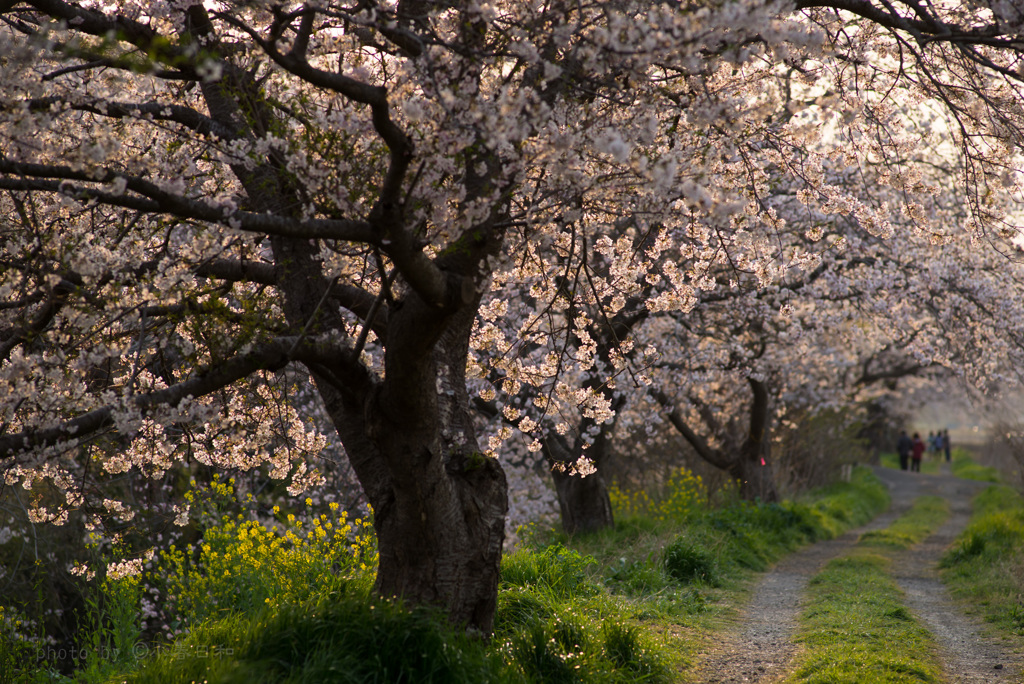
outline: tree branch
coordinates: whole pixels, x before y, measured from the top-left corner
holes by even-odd
[[[233,357],[201,370],[196,376],[169,387],[134,396],[127,400],[129,410],[134,409],[144,416],[162,407],[174,407],[187,398],[199,398],[222,389],[261,370],[278,370],[291,361],[300,361],[308,365],[328,363],[333,370],[338,370],[337,361],[345,351],[321,341],[300,339],[295,337],[281,337],[266,343],[253,350]],[[114,424],[119,408],[110,405],[87,412],[48,429],[31,429],[18,433],[0,437],[0,460],[35,449],[40,449],[87,437]]]
[[[728,471],[732,464],[719,450],[713,448],[699,435],[693,430],[685,420],[681,412],[661,389],[654,388],[649,391],[666,412],[666,416],[674,427],[694,449],[701,458],[714,466]]]
[[[68,294],[72,291],[74,286],[66,280],[62,280],[47,298],[41,307],[36,312],[31,321],[21,326],[4,331],[4,337],[0,342],[0,362],[6,361],[13,350],[32,336],[44,330],[63,307],[66,302]]]
[[[255,213],[218,206],[165,191],[155,183],[135,176],[126,176],[110,170],[101,170],[97,172],[75,171],[68,167],[12,162],[0,156],[0,173],[9,175],[0,178],[0,188],[18,191],[43,191],[72,197],[83,202],[94,200],[102,204],[151,213],[162,213],[177,217],[227,225],[245,231],[291,238],[337,240],[376,244],[377,240],[375,232],[369,223],[357,220],[315,219],[298,220],[266,213]],[[78,181],[90,183],[113,183],[119,178],[124,178],[127,189],[142,196],[119,194],[71,184],[65,181]]]
[[[55,104],[65,104],[71,109],[119,119],[130,118],[161,121],[169,121],[178,123],[203,136],[214,136],[227,142],[241,137],[236,132],[212,119],[189,107],[159,102],[133,103],[111,102],[101,100],[85,103],[77,103],[69,102],[61,97],[48,97],[31,100],[27,102],[29,109],[35,111],[48,110]]]

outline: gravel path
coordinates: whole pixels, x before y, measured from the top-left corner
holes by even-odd
[[[937,576],[936,565],[945,549],[968,523],[971,497],[985,484],[963,480],[946,475],[923,475],[879,468],[874,471],[890,489],[892,504],[889,511],[865,526],[850,532],[837,539],[818,543],[792,554],[780,562],[760,580],[734,630],[722,638],[716,648],[706,655],[698,671],[698,681],[719,684],[730,682],[777,682],[789,673],[797,648],[792,642],[802,597],[808,580],[830,560],[848,551],[865,531],[884,529],[909,508],[915,498],[924,494],[938,494],[951,503],[952,517],[925,542],[894,560],[894,576],[907,596],[907,604],[935,635],[944,658],[947,677],[951,683],[977,684],[990,682],[1004,684],[1020,681],[1021,660],[998,642],[983,636],[976,625],[952,604]]]

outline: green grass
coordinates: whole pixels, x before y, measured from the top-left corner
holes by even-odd
[[[1003,480],[1001,473],[995,468],[978,464],[965,451],[954,449],[952,465],[952,472],[955,476],[967,479],[993,483],[1001,483]]]
[[[722,509],[691,512],[681,518],[628,516],[618,520],[616,528],[572,540],[573,546],[596,562],[588,569],[618,608],[619,614],[634,621],[653,634],[665,635],[679,679],[683,679],[698,653],[706,649],[717,631],[724,629],[746,597],[755,575],[790,551],[808,543],[837,536],[850,528],[867,522],[890,505],[887,490],[867,468],[857,468],[851,483],[840,482],[814,491],[796,501],[779,504],[738,503]]]
[[[670,659],[662,643],[622,615],[622,607],[585,571],[594,561],[557,544],[544,549],[522,551],[509,555],[504,564],[496,628],[493,640],[475,639],[446,626],[442,618],[427,611],[409,611],[397,603],[373,600],[361,590],[328,592],[300,604],[268,604],[263,608],[208,622],[146,663],[144,667],[117,680],[140,684],[201,681],[247,684],[342,682],[440,682],[672,682]]]
[[[482,641],[440,627],[439,618],[425,611],[410,611],[395,603],[369,600],[364,596],[335,595],[328,593],[311,602],[281,607],[268,607],[208,623],[164,651],[137,672],[117,679],[135,684],[204,681],[232,684],[255,684],[401,682],[447,683],[454,682],[518,682],[497,653]]]
[[[802,618],[802,642],[807,649],[793,676],[786,681],[810,684],[859,684],[863,682],[937,682],[940,672],[931,636],[909,613],[902,604],[902,593],[888,574],[888,560],[879,554],[862,552],[832,562],[811,581],[809,603]]]
[[[949,514],[948,502],[938,496],[923,496],[916,499],[909,510],[885,529],[867,532],[860,536],[859,547],[886,547],[894,549],[906,549],[924,540]]]
[[[887,529],[862,535],[857,547],[851,554],[832,561],[810,581],[808,602],[801,617],[799,641],[805,646],[797,668],[787,682],[805,684],[858,684],[862,682],[939,682],[941,669],[931,634],[904,608],[902,592],[888,573],[891,556],[899,550],[907,548],[924,539],[949,516],[948,506],[938,497],[920,497],[908,512]]]
[[[1012,488],[995,484],[984,490],[975,498],[973,515],[969,525],[942,559],[942,577],[955,597],[961,599],[969,610],[979,614],[1004,634],[1024,636],[1024,532],[1024,498]]]
[[[630,606],[608,593],[598,577],[589,572],[595,560],[558,544],[544,548],[524,549],[505,556],[502,565],[502,578],[493,644],[504,656],[510,676],[531,682],[671,682],[671,657],[660,640],[653,638],[630,619]]]
[[[251,529],[225,522],[214,535],[221,545],[187,565],[171,557],[170,575],[179,591],[195,600],[176,604],[193,631],[167,646],[149,648],[152,655],[110,682],[192,682],[261,684],[265,682],[522,682],[667,683],[687,679],[696,656],[735,613],[756,574],[784,554],[804,544],[830,537],[869,519],[889,505],[885,487],[865,469],[857,469],[852,483],[840,483],[793,502],[778,504],[736,503],[719,509],[679,504],[698,500],[695,494],[675,494],[659,516],[626,516],[614,530],[568,539],[556,536],[504,556],[493,639],[471,638],[449,627],[435,614],[371,598],[364,566],[348,564],[340,577],[326,565],[299,562],[309,545],[296,536],[284,557],[304,570],[302,587],[254,602],[265,582],[252,567],[235,573],[234,567],[247,559],[279,554],[277,538],[257,536],[255,546],[237,544],[254,536]],[[217,611],[195,612],[203,594],[218,596]]]

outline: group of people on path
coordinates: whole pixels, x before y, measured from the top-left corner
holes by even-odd
[[[918,432],[913,432],[913,437],[908,437],[906,430],[901,430],[900,436],[897,442],[897,450],[901,470],[908,470],[908,466],[911,471],[920,472],[921,462],[926,449],[937,455],[944,452],[946,462],[951,462],[951,447],[948,429],[930,432],[926,442],[922,440]]]

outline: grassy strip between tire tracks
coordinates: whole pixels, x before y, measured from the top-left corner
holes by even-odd
[[[863,534],[854,552],[830,562],[810,583],[808,601],[801,619],[802,626],[797,640],[805,646],[793,675],[786,681],[795,684],[854,684],[914,682],[939,682],[941,669],[932,636],[903,605],[903,594],[888,572],[892,557],[923,540],[949,516],[948,504],[939,497],[919,497],[908,512],[884,530]]]

